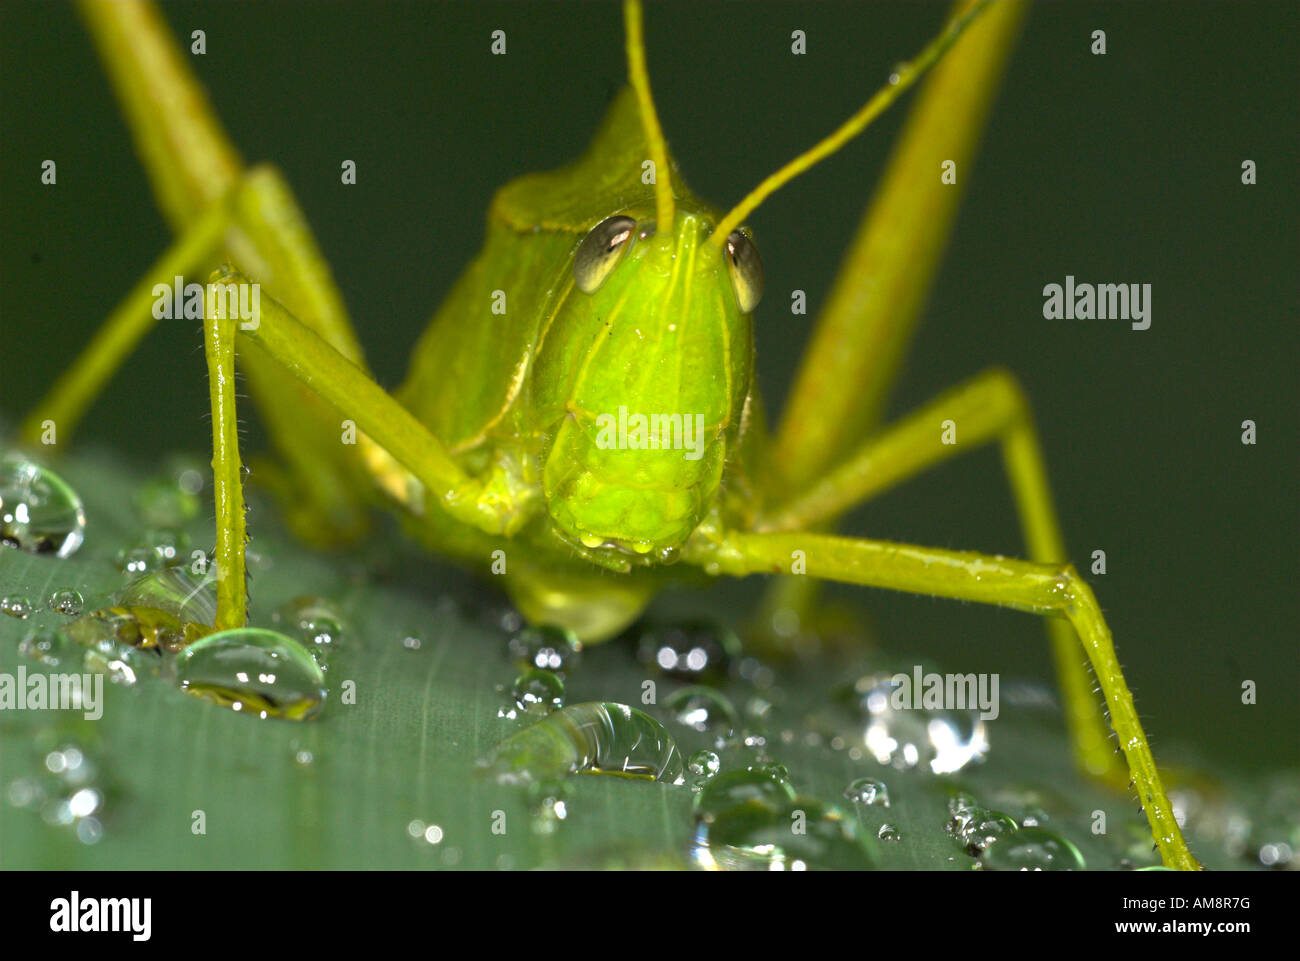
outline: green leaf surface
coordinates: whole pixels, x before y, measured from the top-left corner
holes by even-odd
[[[192,697],[161,676],[126,686],[106,684],[102,719],[92,722],[71,711],[0,710],[0,866],[7,868],[387,868],[686,867],[708,859],[693,854],[695,776],[678,785],[602,775],[572,775],[558,788],[559,806],[544,806],[541,793],[481,777],[474,765],[507,735],[536,721],[498,716],[514,705],[508,689],[518,669],[508,653],[510,611],[496,591],[419,553],[388,527],[359,552],[331,556],[310,551],[284,535],[273,508],[254,494],[250,513],[252,624],[272,628],[274,610],[300,594],[323,595],[343,612],[346,628],[325,674],[330,694],[321,715],[310,721],[262,720]],[[973,869],[978,863],[947,830],[950,797],[958,790],[1020,822],[1036,808],[1047,827],[1074,842],[1092,869],[1156,864],[1144,819],[1133,800],[1085,782],[1074,773],[1049,689],[1002,679],[1002,716],[990,723],[988,759],[947,777],[879,764],[864,748],[861,721],[833,693],[863,674],[911,671],[916,656],[883,654],[861,630],[853,657],[764,664],[753,658],[720,685],[741,716],[737,737],[721,753],[723,773],[766,761],[784,764],[797,795],[839,807],[859,839],[862,861],[881,868]],[[155,465],[130,466],[93,451],[58,462],[58,471],[85,499],[86,543],[68,560],[0,548],[0,595],[28,597],[39,609],[28,618],[0,617],[0,674],[43,669],[19,653],[19,640],[33,628],[68,623],[44,603],[53,591],[71,587],[85,595],[85,611],[108,606],[126,581],[113,562],[119,551],[138,542],[144,528],[134,502]],[[1250,867],[1266,843],[1296,844],[1294,775],[1250,784],[1210,778],[1186,779],[1173,798],[1188,810],[1190,843],[1208,867]],[[567,681],[567,703],[614,701],[641,708],[664,722],[687,758],[713,738],[676,722],[661,705],[684,684],[638,658],[635,637],[587,649]],[[101,837],[80,840],[75,825],[50,824],[30,798],[31,785],[49,781],[48,756],[73,743],[97,766],[92,785],[102,793]],[[734,620],[744,611],[712,589],[662,598],[651,614],[656,622],[704,615]],[[850,780],[874,776],[888,785],[890,807],[857,805],[842,796]],[[211,546],[210,507],[185,527],[195,547]],[[655,681],[656,705],[641,702],[645,681]],[[355,704],[343,703],[344,681],[355,682]],[[1106,834],[1093,834],[1098,811],[1106,814]],[[878,839],[883,824],[892,827],[899,840]],[[192,830],[201,810],[207,833]]]

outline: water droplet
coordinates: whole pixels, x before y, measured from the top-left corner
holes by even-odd
[[[82,844],[95,844],[103,837],[103,829],[100,821],[108,804],[110,792],[104,785],[96,753],[87,742],[64,738],[56,740],[52,728],[37,734],[38,749],[32,759],[37,762],[33,773],[10,781],[6,794],[9,804],[37,812],[46,824],[70,829]]]
[[[646,778],[677,783],[682,776],[684,764],[675,742],[663,725],[645,713],[622,704],[591,702],[571,706],[554,712],[536,724],[512,734],[499,744],[479,766],[500,783],[524,783],[555,778],[579,771]]]
[[[895,705],[893,681],[889,679],[870,678],[859,681],[857,687],[861,692],[858,706],[867,720],[862,735],[864,744],[879,763],[905,770],[924,765],[936,774],[956,773],[975,761],[983,760],[988,750],[987,727],[976,711],[936,711],[919,708],[903,708]]]
[[[638,645],[638,656],[643,663],[655,665],[666,673],[680,678],[702,682],[715,682],[726,678],[732,661],[740,654],[740,642],[736,635],[722,625],[706,621],[687,621],[676,624],[648,626],[642,633]]]
[[[49,597],[47,603],[50,610],[69,616],[75,617],[81,614],[84,603],[84,598],[79,592],[73,589],[61,589],[53,592]]]
[[[408,650],[413,651],[419,650],[422,644],[420,637],[407,635],[403,638],[402,643],[403,647]]]
[[[877,833],[877,838],[883,841],[892,842],[897,842],[901,840],[901,835],[897,828],[890,824],[886,823],[881,825]]]
[[[537,669],[558,672],[572,671],[580,661],[582,646],[573,632],[553,626],[525,627],[513,635],[508,642],[509,657],[522,664]]]
[[[1272,869],[1285,869],[1294,867],[1297,853],[1300,849],[1300,821],[1294,815],[1300,803],[1300,782],[1293,771],[1270,776],[1255,787],[1249,820],[1242,817],[1237,829],[1237,850],[1248,862]]]
[[[211,627],[215,621],[216,611],[215,574],[211,571],[215,568],[209,564],[208,574],[194,575],[188,568],[170,567],[149,573],[131,582],[116,595],[121,606],[151,608],[165,612],[184,625],[189,623]]]
[[[779,809],[794,800],[795,794],[789,784],[762,771],[749,769],[733,771],[718,775],[710,780],[697,796],[695,804],[698,816],[708,819],[739,805],[750,803],[756,803],[771,809]]]
[[[688,764],[688,769],[690,773],[699,777],[710,778],[714,776],[719,772],[721,765],[718,755],[710,750],[702,749],[691,755]]]
[[[0,611],[18,619],[26,619],[34,612],[35,607],[29,598],[21,595],[7,595],[0,599]]]
[[[1032,807],[1025,810],[1021,820],[1022,827],[1042,827],[1051,819],[1045,810],[1039,807]]]
[[[959,790],[952,790],[947,801],[947,807],[950,814],[956,815],[965,810],[981,806],[975,796],[965,791]]]
[[[147,530],[137,546],[152,551],[155,556],[157,567],[168,567],[186,562],[185,553],[190,543],[189,537],[182,531],[166,529]]]
[[[1289,866],[1295,854],[1288,843],[1282,842],[1269,843],[1260,846],[1258,854],[1259,863],[1265,867],[1274,868],[1284,868]]]
[[[28,632],[21,640],[19,646],[19,653],[23,656],[51,666],[57,666],[81,655],[81,650],[61,631],[49,628],[37,628]]]
[[[1014,819],[1001,812],[978,807],[964,809],[956,814],[948,823],[948,830],[964,847],[969,855],[976,856],[995,842],[1016,832],[1018,828]]]
[[[55,473],[13,452],[0,456],[0,542],[33,553],[52,553],[59,557],[67,557],[78,549],[84,539],[85,519],[84,508],[78,494]]]
[[[789,780],[789,771],[785,764],[773,761],[764,761],[757,764],[749,766],[749,770],[766,776],[780,782],[785,782]]]
[[[273,618],[288,634],[301,642],[321,667],[323,671],[328,669],[328,657],[341,646],[346,633],[343,616],[329,600],[315,596],[300,596],[281,606]]]
[[[146,574],[151,571],[155,571],[165,566],[153,547],[138,545],[120,549],[115,558],[115,563],[119,571],[125,574],[135,576]]]
[[[192,478],[186,478],[183,472],[180,476],[162,476],[147,481],[136,494],[135,502],[138,513],[146,526],[153,528],[175,529],[183,527],[199,515],[200,503],[196,493],[188,490],[186,486],[192,486]]]
[[[987,870],[1031,871],[1050,870],[1084,870],[1085,864],[1082,855],[1072,843],[1060,835],[1042,828],[1026,827],[989,845],[981,854],[981,864]]]
[[[711,732],[725,737],[731,735],[738,723],[738,715],[733,705],[724,695],[714,689],[700,685],[693,685],[674,692],[665,700],[664,706],[679,723],[701,732]]]
[[[176,659],[176,678],[184,691],[231,708],[264,717],[281,717],[296,720],[307,720],[319,711],[326,697],[324,678],[319,666],[301,644],[282,634],[257,628],[237,628],[209,635],[186,647]]]
[[[83,646],[94,647],[105,640],[147,650],[176,652],[210,632],[210,628],[190,622],[183,623],[173,615],[157,608],[116,606],[91,612],[68,624],[64,629],[68,636]]]
[[[694,863],[705,870],[742,870],[797,871],[823,869],[833,870],[870,867],[870,861],[866,850],[857,839],[853,827],[838,810],[808,798],[795,798],[775,808],[753,800],[734,806],[711,819],[699,821],[691,852]]]
[[[565,689],[563,680],[556,674],[548,670],[529,668],[515,678],[512,687],[512,694],[518,708],[530,714],[541,715],[548,714],[563,707]]]
[[[84,652],[83,662],[85,669],[91,672],[104,674],[112,683],[128,686],[134,685],[143,676],[157,676],[161,669],[161,662],[156,650],[143,650],[113,638],[104,638],[97,641]]]
[[[870,777],[863,777],[854,780],[849,784],[844,793],[845,797],[857,804],[872,806],[878,806],[888,808],[890,804],[888,789],[884,782]]]

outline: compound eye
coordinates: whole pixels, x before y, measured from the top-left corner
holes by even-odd
[[[592,229],[579,246],[574,259],[574,273],[576,286],[585,293],[592,293],[598,289],[617,265],[635,233],[636,223],[633,219],[625,216],[613,216],[603,221]]]
[[[748,235],[740,230],[735,230],[728,237],[726,243],[726,259],[740,309],[744,313],[751,313],[761,299],[764,286],[764,274],[761,260],[756,247]]]

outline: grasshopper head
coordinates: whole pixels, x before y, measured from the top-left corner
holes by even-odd
[[[737,439],[742,409],[750,387],[753,347],[750,315],[761,289],[761,268],[748,235],[740,232],[725,246],[707,242],[714,224],[707,213],[681,209],[670,232],[657,232],[650,210],[626,212],[597,224],[580,244],[574,259],[574,286],[545,336],[534,373],[534,394],[552,414],[543,475],[544,496],[552,524],[563,539],[586,548],[665,558],[683,544],[708,511],[720,486],[729,451]]]

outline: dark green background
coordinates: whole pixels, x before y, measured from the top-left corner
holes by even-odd
[[[1176,754],[1181,743],[1242,769],[1295,764],[1300,736],[1297,664],[1297,213],[1297,6],[1285,3],[1070,5],[1034,8],[985,138],[956,233],[891,408],[896,415],[995,362],[1020,374],[1036,407],[1068,543],[1078,564],[1104,547],[1110,572],[1095,582],[1158,756]],[[558,165],[580,152],[624,74],[620,12],[614,4],[219,4],[168,4],[167,16],[179,36],[204,28],[208,55],[192,60],[245,158],[283,166],[335,270],[374,368],[387,386],[400,381],[413,340],[479,243],[490,193],[515,174]],[[169,239],[89,42],[69,5],[7,2],[0,10],[0,411],[12,418],[31,404]],[[940,24],[938,4],[652,4],[647,12],[650,69],[664,125],[693,189],[724,207],[843,118]],[[767,268],[769,297],[757,314],[760,378],[770,406],[778,410],[811,318],[788,315],[788,291],[802,287],[817,310],[903,116],[896,111],[851,147],[774,197],[752,219]],[[88,419],[81,439],[125,449],[150,468],[162,451],[208,443],[201,341],[192,323],[163,323]],[[872,536],[1012,553],[1022,550],[998,458],[991,449],[935,472],[859,512],[851,529]],[[937,657],[953,669],[1047,678],[1051,669],[1040,626],[1030,616],[876,592],[865,600],[887,646]],[[1044,321],[1041,288],[1071,273],[1081,281],[1152,283],[1153,327],[1136,333],[1121,321]],[[758,581],[718,588],[717,599],[755,596]],[[489,56],[489,32],[507,30],[508,56]],[[40,161],[58,161],[58,186],[40,186]],[[1091,30],[1107,30],[1108,55],[1089,54]],[[1243,679],[1259,683],[1258,706],[1239,704]],[[358,185],[340,185],[339,163],[357,160]],[[1258,422],[1259,445],[1241,446],[1240,422]],[[807,56],[789,54],[792,29],[808,32]],[[1258,186],[1239,183],[1244,158],[1258,163]]]

